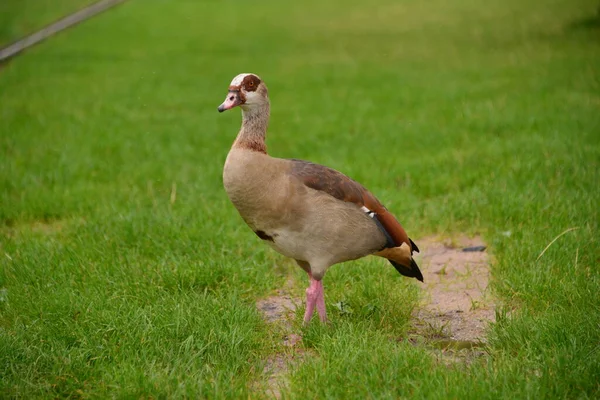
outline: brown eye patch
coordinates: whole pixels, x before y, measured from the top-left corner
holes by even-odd
[[[247,91],[256,91],[261,81],[256,75],[248,75],[243,79],[242,83],[242,87]]]

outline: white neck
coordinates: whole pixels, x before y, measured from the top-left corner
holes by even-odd
[[[266,135],[270,114],[270,106],[268,102],[261,104],[255,104],[251,106],[242,107],[242,123],[241,128],[233,145],[233,147],[243,148],[249,150],[258,151],[266,153],[266,142],[265,144]]]

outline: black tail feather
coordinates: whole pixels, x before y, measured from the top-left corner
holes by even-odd
[[[409,277],[413,277],[417,279],[423,283],[423,276],[418,266],[415,261],[411,259],[411,267],[406,267],[395,262],[391,260],[389,260],[396,270],[402,275]]]
[[[411,242],[411,247],[414,252],[420,253],[420,251],[416,244],[412,241],[413,240],[409,238],[410,244]]]

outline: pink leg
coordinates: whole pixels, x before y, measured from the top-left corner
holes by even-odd
[[[306,300],[306,309],[304,317],[304,325],[308,324],[312,317],[314,312],[315,306],[322,322],[327,322],[326,310],[324,300],[324,290],[322,282],[315,279],[309,274],[310,278],[310,285],[306,292],[307,297]]]
[[[317,302],[316,305],[317,311],[319,314],[321,322],[327,322],[326,307],[325,308],[324,295],[324,288],[322,282],[323,281],[318,281],[319,283],[319,294],[317,298]]]

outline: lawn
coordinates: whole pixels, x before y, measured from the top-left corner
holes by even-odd
[[[402,278],[381,259],[369,258],[332,267],[324,280],[332,325],[301,328],[302,308],[297,311],[293,329],[303,335],[304,357],[288,371],[284,398],[599,398],[600,394],[600,261],[599,229],[600,179],[600,32],[596,0],[378,1],[235,2],[132,0],[48,40],[0,67],[0,392],[5,397],[158,398],[262,398],[266,389],[265,359],[291,350],[281,344],[281,329],[263,321],[255,300],[273,293],[291,278],[294,295],[302,296],[307,280],[296,264],[269,249],[244,225],[222,189],[221,168],[240,123],[239,111],[217,114],[231,78],[241,72],[257,72],[269,86],[272,105],[268,144],[271,155],[312,160],[340,170],[366,185],[398,216],[413,238],[436,235],[481,234],[493,256],[492,285],[497,301],[496,323],[490,326],[484,355],[466,363],[443,364],[428,347],[405,340],[420,292],[418,282]],[[11,26],[29,26],[29,13],[10,14]],[[354,314],[336,312],[334,305],[342,300],[352,305]],[[568,228],[576,228],[558,239],[539,257],[550,242]],[[3,29],[0,42],[15,35]]]
[[[94,2],[94,0],[3,0],[0,3],[0,46],[4,46],[10,43],[36,31],[53,22]]]

